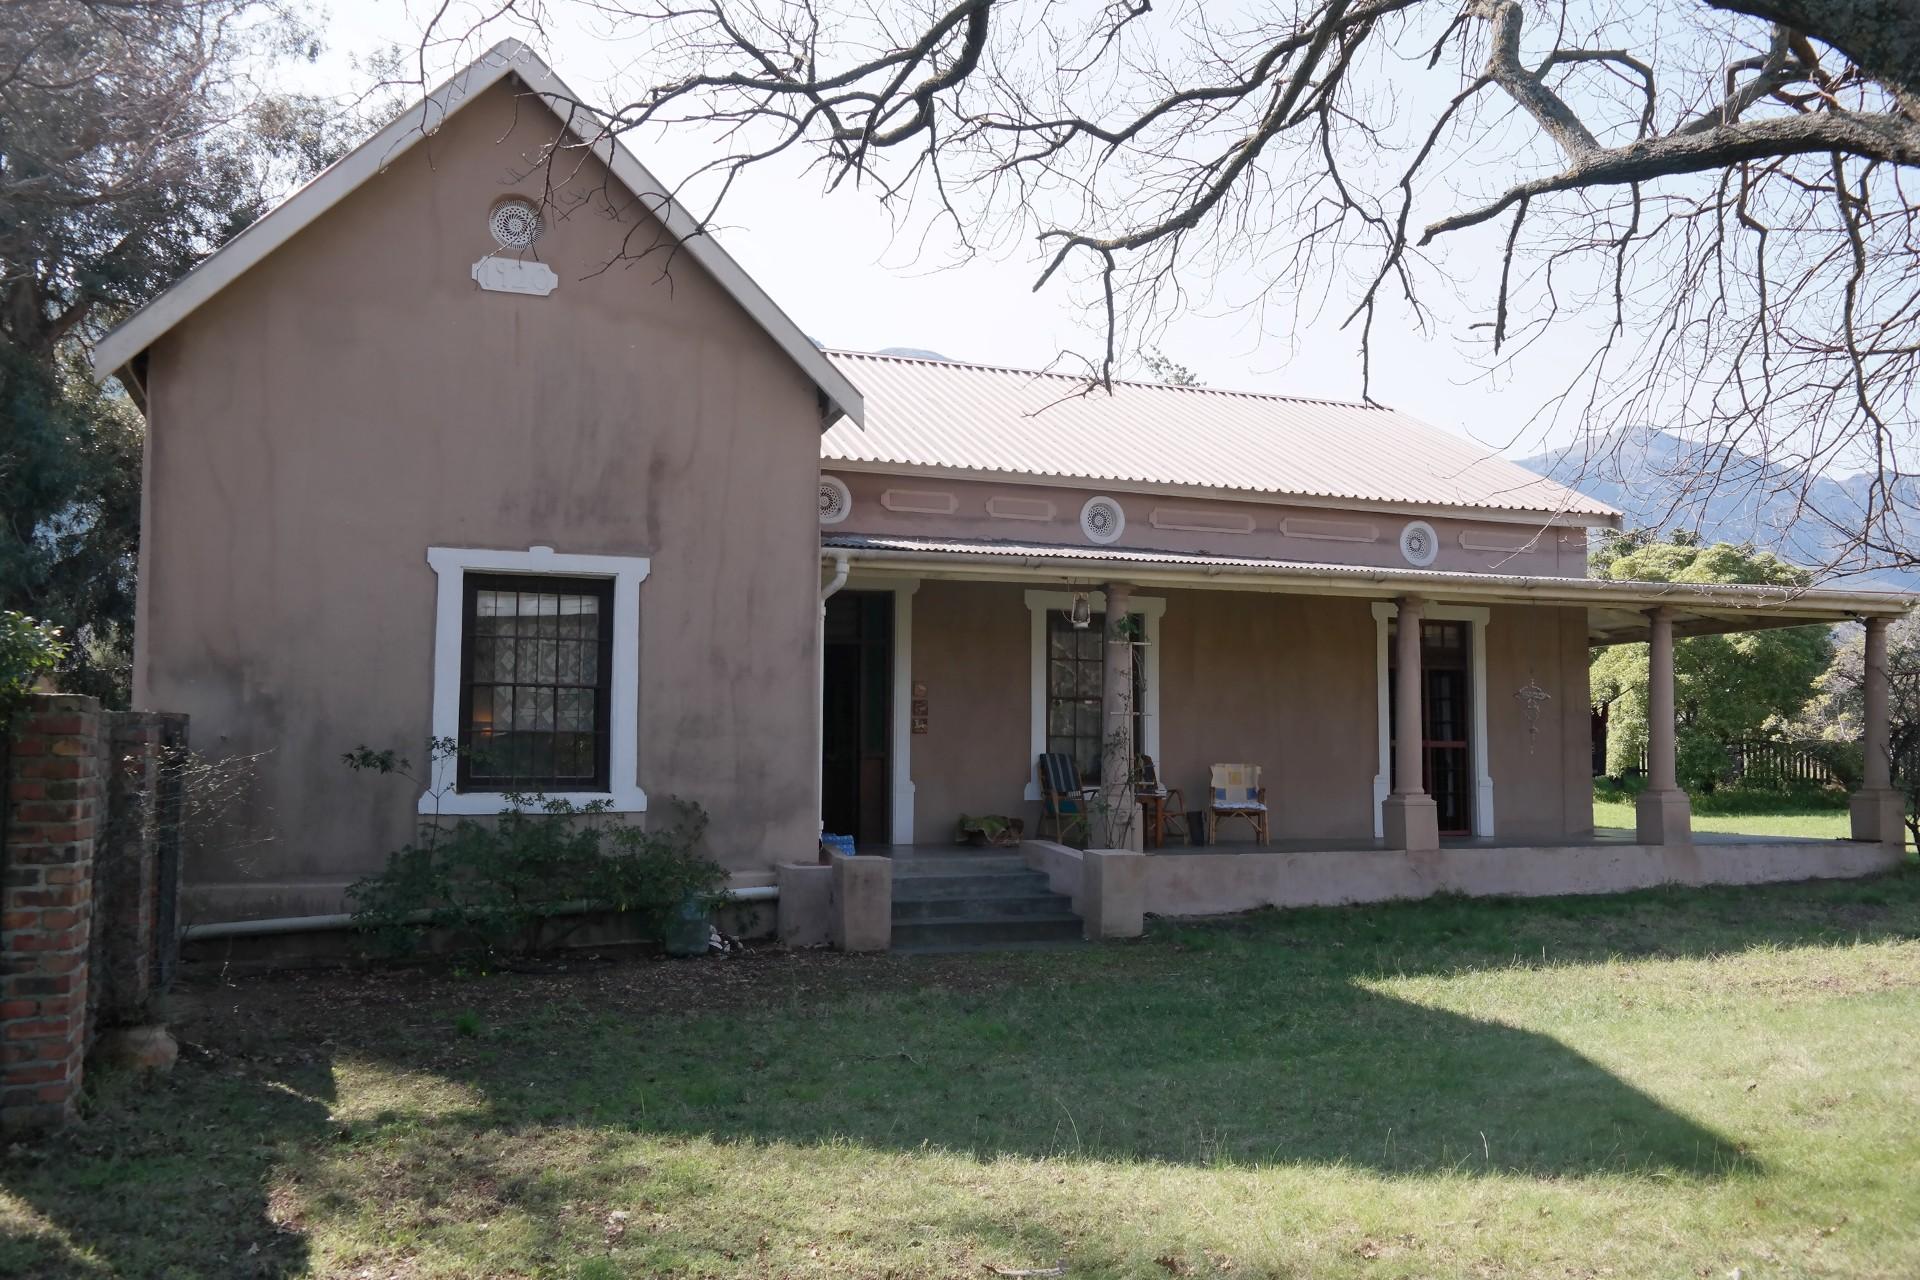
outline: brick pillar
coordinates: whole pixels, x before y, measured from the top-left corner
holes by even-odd
[[[0,1130],[17,1131],[58,1125],[70,1116],[81,1086],[88,1027],[88,956],[96,828],[106,820],[101,711],[95,699],[71,695],[34,695],[11,735],[7,759],[4,872],[0,882]]]

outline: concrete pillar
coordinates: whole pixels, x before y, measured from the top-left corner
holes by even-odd
[[[775,869],[779,894],[777,910],[777,935],[782,945],[798,948],[828,945],[833,939],[833,872],[831,866],[817,863],[779,863]]]
[[[1636,816],[1638,841],[1657,846],[1691,843],[1690,800],[1678,787],[1676,774],[1674,668],[1672,611],[1664,606],[1649,609],[1649,689],[1647,706],[1649,783],[1638,799]]]
[[[1421,851],[1438,849],[1437,807],[1424,788],[1423,755],[1421,636],[1425,602],[1416,597],[1402,597],[1398,603],[1397,664],[1395,671],[1395,786],[1383,804],[1383,825],[1387,846],[1408,851]]]
[[[891,885],[892,861],[889,857],[863,856],[848,857],[835,853],[831,858],[831,940],[837,949],[848,951],[883,951],[890,948],[892,903]]]
[[[1864,682],[1863,768],[1862,787],[1851,799],[1851,822],[1853,839],[1893,844],[1898,849],[1904,849],[1904,796],[1891,783],[1890,685],[1887,648],[1889,620],[1884,618],[1865,619],[1863,678]]]
[[[1138,824],[1135,820],[1133,716],[1133,638],[1130,625],[1131,586],[1112,582],[1105,587],[1102,778],[1100,811],[1095,814],[1089,841],[1091,846],[1109,848],[1137,848]]]
[[[1143,933],[1145,860],[1142,853],[1109,849],[1088,849],[1082,856],[1082,890],[1080,906],[1083,916],[1085,937],[1090,940],[1136,937]]]

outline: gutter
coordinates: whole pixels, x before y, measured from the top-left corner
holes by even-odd
[[[227,921],[184,926],[179,933],[182,943],[225,938],[292,935],[343,930],[352,927],[353,916],[349,913]],[[778,885],[764,885],[728,890],[719,895],[723,903],[758,902],[776,901],[779,897]],[[559,915],[583,914],[601,908],[591,902],[578,901],[559,904],[552,914]],[[431,918],[431,912],[415,912],[408,920],[423,922]]]

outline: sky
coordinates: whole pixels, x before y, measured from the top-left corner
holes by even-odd
[[[950,242],[897,238],[888,216],[864,190],[823,193],[820,180],[795,164],[755,168],[728,200],[716,238],[811,337],[829,346],[862,350],[902,347],[932,350],[954,359],[1029,368],[1048,366],[1064,353],[1095,353],[1102,344],[1097,317],[1058,284],[1034,292],[1040,262],[1025,244],[949,267]],[[1211,296],[1171,322],[1157,347],[1213,387],[1351,400],[1363,392],[1357,336],[1339,326],[1345,307],[1295,325],[1246,303],[1250,280],[1207,278],[1193,281]],[[1550,378],[1565,371],[1546,355],[1497,386],[1476,369],[1473,344],[1452,332],[1421,333],[1403,317],[1375,330],[1373,398],[1517,457],[1564,440],[1570,432],[1540,425],[1534,415],[1557,389]],[[316,65],[282,74],[295,86],[335,93],[354,83],[351,60],[394,42],[412,48],[433,8],[410,0],[333,0],[318,21],[327,50]],[[536,46],[581,97],[609,96],[636,54],[632,49],[598,39],[578,11],[558,2]],[[698,134],[628,134],[626,142],[649,168],[670,183],[692,170],[707,154]],[[1451,259],[1469,281],[1496,269],[1494,253],[1469,243]],[[498,23],[486,29],[486,42],[529,32]],[[436,77],[453,67],[430,67]]]

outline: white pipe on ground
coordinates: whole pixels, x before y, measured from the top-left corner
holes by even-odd
[[[288,935],[339,930],[351,927],[353,917],[346,913],[217,922],[184,926],[181,931],[182,942],[239,937]],[[726,890],[720,896],[724,902],[770,902],[779,899],[778,885],[762,885]],[[557,905],[553,914],[579,914],[596,909],[595,905],[587,902],[572,902]],[[428,913],[417,913],[420,920],[428,919]]]

